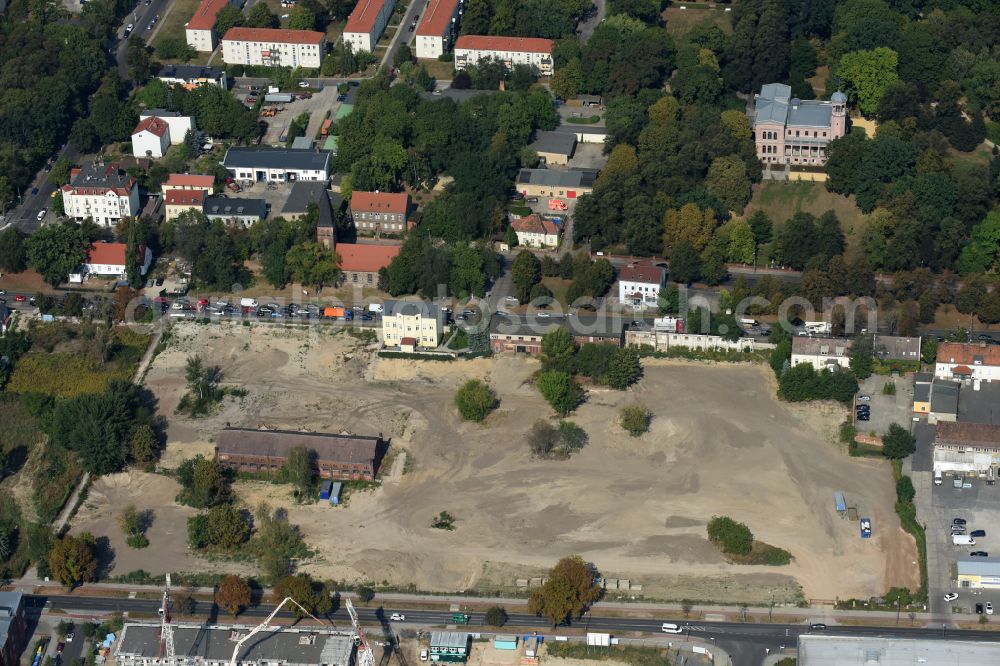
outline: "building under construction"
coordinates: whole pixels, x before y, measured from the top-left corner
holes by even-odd
[[[124,627],[114,652],[115,666],[229,666],[238,642],[254,629],[248,626],[171,624],[174,660],[163,655],[161,641],[161,623],[128,623]],[[281,664],[285,666],[352,666],[355,647],[355,635],[328,629],[301,627],[269,627],[255,635],[241,647],[236,659],[237,666],[258,666],[262,664]]]

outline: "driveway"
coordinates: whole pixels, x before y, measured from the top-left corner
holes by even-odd
[[[884,436],[892,423],[897,423],[910,431],[912,424],[913,382],[904,376],[893,377],[878,375],[873,375],[861,383],[859,396],[864,395],[871,397],[869,401],[858,401],[857,404],[868,404],[870,408],[870,421],[854,421],[859,433],[873,433]],[[883,394],[884,387],[890,383],[895,385],[895,394]]]

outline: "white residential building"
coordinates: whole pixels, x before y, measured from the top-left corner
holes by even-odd
[[[848,369],[850,362],[850,353],[852,341],[848,339],[795,336],[792,340],[791,364],[793,367],[802,363],[809,363],[818,371],[826,369]]]
[[[396,3],[395,0],[358,0],[357,4],[347,20],[342,37],[346,43],[350,44],[354,53],[362,51],[373,52],[393,12]],[[399,29],[405,29],[401,24]]]
[[[384,346],[394,346],[435,348],[440,344],[444,331],[444,315],[436,304],[423,301],[387,301],[383,304],[382,327],[382,339]]]
[[[619,272],[619,286],[618,295],[620,303],[629,305],[635,309],[656,308],[659,293],[665,284],[667,270],[648,261],[637,261],[624,265]]]
[[[551,220],[543,218],[537,214],[531,214],[512,221],[511,225],[517,237],[518,245],[527,247],[548,248],[557,247],[559,242],[559,226]]]
[[[187,44],[199,52],[213,52],[218,44],[218,37],[214,28],[219,11],[228,4],[228,0],[202,0],[189,22],[185,24],[185,33]]]
[[[223,38],[223,60],[228,64],[256,65],[264,66],[319,68],[325,53],[326,37],[324,33],[312,31],[281,29],[234,27],[229,30]]]
[[[417,58],[436,59],[448,51],[454,42],[454,38],[457,33],[460,4],[458,0],[430,0],[416,31],[415,42],[415,53]]]
[[[87,257],[82,266],[82,274],[105,275],[121,277],[125,277],[127,272],[127,244],[112,242],[99,242],[91,244],[87,252]],[[151,249],[140,245],[139,250],[141,258],[140,274],[145,275],[151,266],[153,257]]]
[[[961,343],[945,342],[939,344],[936,360],[935,376],[942,379],[955,379],[964,381],[977,380],[990,382],[1000,380],[1000,346],[983,343]]]
[[[79,169],[72,169],[70,183],[61,188],[66,215],[80,221],[90,218],[99,225],[108,226],[115,224],[123,218],[137,215],[140,209],[139,202],[139,190],[136,180],[119,169],[117,164],[108,164],[92,162]]]
[[[553,73],[553,40],[540,38],[472,35],[463,35],[455,42],[455,69],[460,70],[476,65],[483,60],[491,59],[501,61],[509,68],[520,64],[534,66],[540,74],[548,76]]]
[[[1000,426],[980,423],[958,422],[938,422],[936,426],[933,454],[933,467],[935,471],[963,473],[991,473],[995,476],[1000,473]]]
[[[149,116],[139,122],[133,131],[131,138],[133,153],[136,157],[150,157],[157,158],[161,157],[166,153],[171,141],[169,126],[166,121],[154,116]]]
[[[243,181],[266,182],[325,181],[329,176],[331,155],[329,151],[298,150],[292,149],[245,147],[234,147],[227,150],[223,164],[235,179]]]
[[[159,109],[154,109],[140,113],[140,121],[155,117],[158,118],[167,124],[169,128],[169,141],[170,145],[178,145],[184,142],[185,137],[188,131],[195,129],[193,117],[183,116],[176,112]]]

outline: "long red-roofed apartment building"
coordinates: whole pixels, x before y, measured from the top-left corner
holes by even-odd
[[[457,34],[457,22],[460,4],[458,0],[430,0],[419,25],[416,31],[416,58],[435,59],[444,54],[453,43],[455,34]]]
[[[357,4],[347,20],[342,37],[346,43],[350,44],[354,53],[362,51],[373,52],[393,12],[396,3],[395,0],[358,0]]]
[[[227,31],[222,41],[224,62],[228,64],[320,68],[325,52],[326,44],[326,35],[321,32],[301,30],[235,27]]]
[[[491,59],[501,61],[509,68],[520,64],[534,66],[541,75],[550,76],[553,72],[553,40],[541,38],[473,35],[463,35],[458,38],[455,44],[455,69],[460,70],[476,65],[483,60]]]
[[[185,25],[185,34],[187,44],[199,52],[213,52],[218,42],[218,36],[214,29],[218,13],[228,4],[230,0],[202,0],[192,17]]]

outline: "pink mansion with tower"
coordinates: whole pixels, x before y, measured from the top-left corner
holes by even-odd
[[[761,93],[755,96],[755,109],[752,126],[758,159],[766,165],[792,165],[823,166],[826,161],[826,147],[830,141],[844,136],[847,129],[847,97],[841,92],[835,92],[830,101],[801,100],[790,97],[792,89],[786,84],[773,83],[762,86]]]

